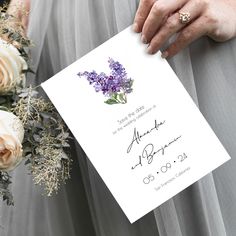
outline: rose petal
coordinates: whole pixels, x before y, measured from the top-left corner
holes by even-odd
[[[0,111],[0,170],[4,170],[5,171],[14,169],[21,161],[22,159],[22,152],[23,154],[22,146],[21,142],[22,142],[24,134],[24,130],[23,126],[21,122],[14,114],[4,111]]]
[[[11,91],[15,86],[21,82],[24,77],[20,76],[22,75],[22,71],[27,69],[28,67],[27,63],[26,62],[21,56],[19,52],[14,46],[9,44],[3,40],[0,39],[0,57],[1,65],[0,72],[1,70],[0,81],[0,91],[5,92]]]

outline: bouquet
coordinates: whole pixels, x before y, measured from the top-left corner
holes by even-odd
[[[70,147],[68,142],[70,136],[63,121],[52,104],[48,101],[40,96],[38,92],[39,87],[26,86],[26,74],[31,73],[30,64],[29,48],[32,46],[32,42],[25,36],[24,29],[21,23],[12,15],[6,13],[6,5],[0,9],[0,194],[5,202],[9,205],[13,205],[14,201],[9,186],[11,183],[11,173],[23,160],[35,183],[43,186],[47,196],[50,196],[59,190],[61,183],[65,183],[66,180],[70,178],[70,168],[71,162],[68,153]]]

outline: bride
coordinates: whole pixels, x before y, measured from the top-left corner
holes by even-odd
[[[155,54],[161,47],[163,57],[168,59],[169,63],[229,153],[232,159],[227,163],[180,193],[135,223],[131,225],[92,165],[78,144],[73,144],[73,162],[72,178],[56,197],[48,199],[39,193],[21,167],[14,173],[12,190],[15,197],[15,205],[12,209],[1,205],[1,226],[0,231],[2,236],[72,236],[79,235],[88,236],[189,236],[225,236],[236,235],[236,187],[235,183],[236,173],[236,122],[236,39],[232,39],[236,34],[236,0],[157,0],[89,0],[46,0],[19,0],[23,2],[22,7],[30,7],[30,15],[29,19],[19,12],[19,16],[24,22],[29,36],[34,42],[35,46],[32,50],[33,68],[37,72],[33,82],[39,84],[50,77],[133,23],[134,30],[141,35],[142,42],[147,44],[147,53]],[[9,10],[11,12],[14,7],[15,1],[13,0]],[[229,40],[223,43],[216,43]]]

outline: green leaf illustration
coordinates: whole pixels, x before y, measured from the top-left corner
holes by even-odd
[[[127,99],[125,94],[124,93],[120,93],[118,96],[118,98],[121,104],[123,104],[127,103]]]
[[[111,98],[107,100],[106,99],[105,103],[111,105],[120,103],[118,101],[112,98]]]

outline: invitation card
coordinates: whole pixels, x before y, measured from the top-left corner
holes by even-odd
[[[166,61],[160,57],[160,53],[153,55],[146,54],[145,47],[140,41],[140,35],[133,33],[129,27],[42,84],[45,91],[78,141],[126,215],[132,224],[137,220],[172,197],[230,159],[226,151],[175,74]]]

